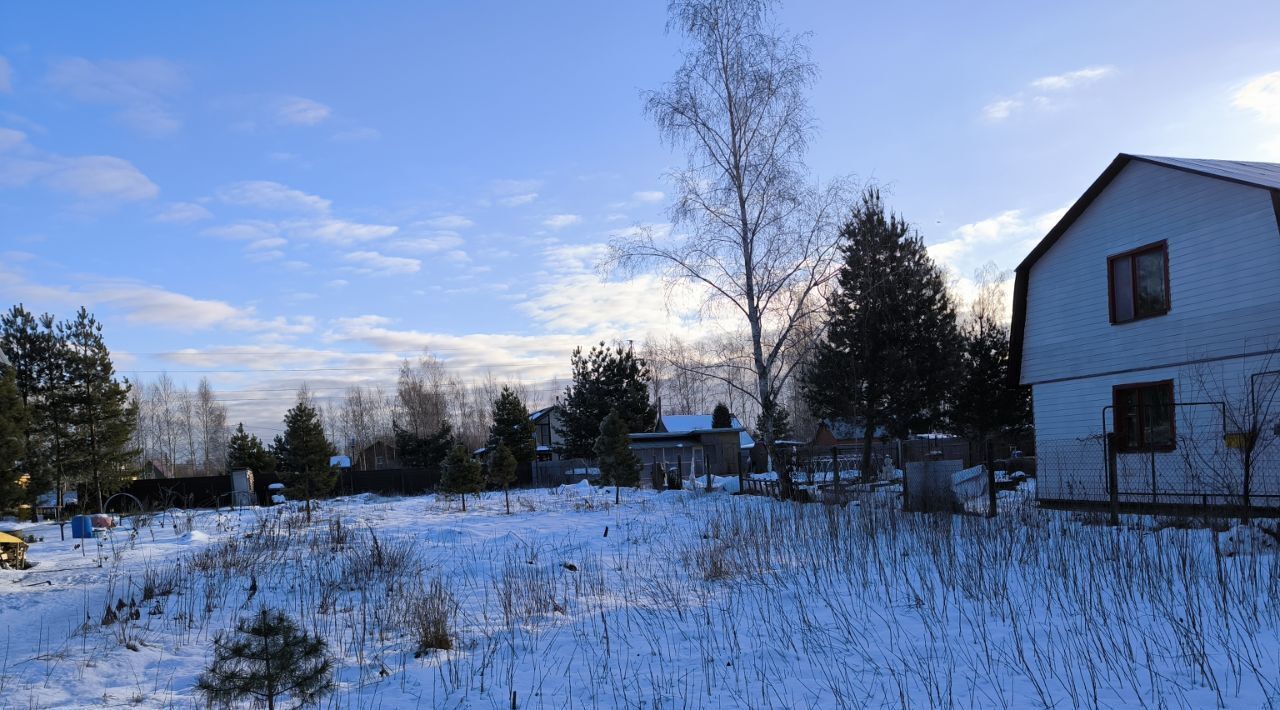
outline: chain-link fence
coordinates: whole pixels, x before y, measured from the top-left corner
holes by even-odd
[[[1037,497],[1041,503],[1058,507],[1097,507],[1138,511],[1176,511],[1199,510],[1280,515],[1280,444],[1275,430],[1260,427],[1250,431],[1230,431],[1217,403],[1178,403],[1177,428],[1157,443],[1134,448],[1129,432],[1111,432],[1109,411],[1104,414],[1107,434],[1080,439],[1040,440],[1037,446]]]

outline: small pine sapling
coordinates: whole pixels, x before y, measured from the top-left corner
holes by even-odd
[[[214,659],[207,671],[199,676],[196,687],[210,704],[229,705],[252,699],[265,702],[269,710],[274,710],[277,698],[291,697],[301,704],[313,704],[334,688],[333,674],[334,664],[324,640],[301,631],[296,623],[281,611],[263,608],[253,617],[239,622],[234,634],[218,634],[214,642]]]
[[[627,423],[615,409],[600,423],[600,432],[594,446],[601,475],[602,482],[614,484],[615,490],[615,503],[620,503],[620,488],[625,485],[638,488],[641,463],[631,450]]]
[[[461,495],[463,513],[466,511],[466,493],[479,493],[484,487],[484,477],[480,463],[471,457],[465,446],[460,444],[451,451],[444,461],[443,474],[440,485],[444,491]]]
[[[507,515],[511,514],[509,492],[509,486],[515,479],[517,464],[516,458],[503,441],[499,440],[491,452],[488,470],[489,485],[502,487]]]

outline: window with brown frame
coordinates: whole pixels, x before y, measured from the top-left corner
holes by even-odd
[[[1175,415],[1173,381],[1120,385],[1113,387],[1113,408],[1115,439],[1118,452],[1170,451],[1175,448]]]
[[[1170,298],[1167,242],[1162,241],[1127,252],[1108,257],[1108,272],[1110,319],[1113,324],[1123,323],[1167,314],[1170,309]]]

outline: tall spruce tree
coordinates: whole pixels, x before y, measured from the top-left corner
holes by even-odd
[[[26,491],[19,481],[26,443],[26,426],[27,414],[17,387],[16,372],[4,360],[0,360],[0,511],[12,509],[27,500]]]
[[[323,426],[317,412],[310,404],[304,393],[299,402],[287,412],[284,418],[285,430],[282,436],[277,436],[275,455],[280,465],[281,476],[290,490],[290,495],[297,497],[305,496],[307,521],[311,521],[312,503],[313,497],[329,495],[337,482],[337,473],[330,465],[330,458],[336,451],[325,436]]]
[[[327,645],[322,638],[311,636],[300,629],[296,622],[280,611],[263,608],[250,619],[239,622],[235,634],[218,634],[214,641],[214,659],[207,671],[198,677],[196,688],[211,705],[232,706],[253,698],[264,702],[269,710],[274,710],[279,699],[292,698],[302,706],[313,704],[334,688],[333,674],[334,662],[327,652]]]
[[[260,476],[276,472],[276,460],[257,435],[247,433],[244,428],[243,423],[239,423],[228,444],[227,457],[227,468],[228,472],[236,470],[247,469]]]
[[[828,300],[826,332],[804,374],[804,394],[812,410],[820,416],[861,420],[863,427],[862,476],[875,476],[870,464],[872,439],[877,426],[884,425],[892,435],[900,437],[932,427],[944,420],[950,387],[958,368],[960,343],[955,310],[942,269],[931,260],[921,239],[899,215],[887,212],[877,188],[867,188],[840,233],[843,261],[837,277],[837,288]]]
[[[591,458],[603,419],[612,411],[616,410],[630,432],[653,431],[657,414],[649,399],[650,370],[646,362],[635,355],[630,347],[608,347],[602,342],[584,355],[581,348],[576,348],[571,357],[572,383],[566,390],[561,413],[562,426],[557,428],[563,440],[562,453],[565,457]]]
[[[480,463],[472,458],[464,445],[458,444],[450,452],[443,463],[443,473],[440,488],[446,492],[460,494],[463,512],[466,512],[466,493],[479,493],[484,488],[484,478]]]
[[[536,451],[536,444],[534,438],[535,424],[531,421],[529,411],[516,392],[504,384],[497,399],[493,402],[492,415],[492,424],[489,431],[488,445],[493,446],[502,441],[519,466],[527,466],[533,461]]]
[[[607,414],[599,426],[597,437],[593,448],[601,475],[601,484],[615,486],[615,502],[620,504],[620,487],[625,486],[638,487],[640,479],[639,474],[641,463],[630,447],[629,431],[626,421],[618,410],[614,410]]]
[[[136,404],[131,400],[129,380],[117,380],[112,362],[102,334],[102,325],[82,306],[73,319],[58,325],[58,333],[66,351],[66,398],[68,422],[74,435],[69,441],[69,458],[83,473],[85,482],[96,496],[98,509],[103,510],[104,497],[124,486],[135,474],[137,452],[130,448],[138,417]]]
[[[393,421],[393,428],[397,458],[405,467],[423,469],[440,477],[442,470],[442,463],[454,446],[455,442],[451,425],[446,421],[442,421],[438,430],[429,436],[420,436],[401,427]]]
[[[71,472],[75,470],[66,459],[71,433],[67,419],[67,350],[60,337],[52,315],[45,314],[37,318],[19,303],[0,317],[0,348],[13,366],[18,393],[27,414],[24,436],[24,472],[31,477],[27,490],[28,502],[41,493],[54,492],[57,505],[61,507]]]

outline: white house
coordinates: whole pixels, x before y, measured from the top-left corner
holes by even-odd
[[[1039,499],[1044,503],[1078,504],[1110,500],[1108,465],[1114,451],[1117,499],[1127,504],[1239,505],[1248,493],[1249,505],[1280,506],[1280,455],[1276,415],[1280,408],[1280,164],[1169,158],[1120,154],[1016,269],[1011,346],[1012,382],[1033,387]],[[1253,452],[1246,486],[1245,451]],[[1257,434],[1257,447],[1248,447],[1250,432]]]

